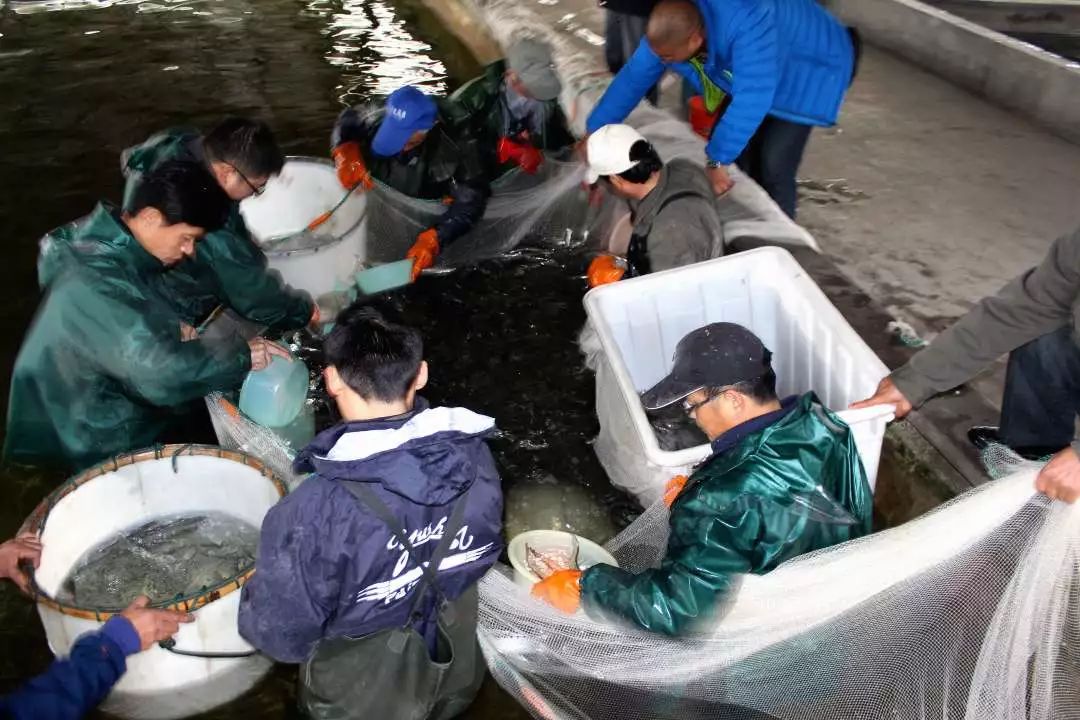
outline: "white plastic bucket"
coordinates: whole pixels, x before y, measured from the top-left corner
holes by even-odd
[[[515,583],[524,587],[530,587],[540,581],[539,577],[528,568],[526,557],[526,545],[539,549],[567,546],[576,540],[578,548],[578,565],[583,570],[598,564],[605,564],[618,567],[618,563],[611,554],[598,544],[584,537],[563,531],[543,530],[533,530],[519,534],[512,539],[507,550],[513,573]]]
[[[267,184],[266,191],[260,196],[253,196],[241,202],[241,212],[248,228],[258,243],[302,231],[317,217],[332,210],[347,194],[337,178],[333,164],[326,159],[307,157],[289,157],[281,173]],[[365,248],[367,229],[367,199],[362,192],[354,192],[315,233],[328,235],[328,243],[296,250],[282,250],[266,249],[269,267],[280,272],[285,282],[295,288],[306,291],[316,298],[351,286],[360,263],[366,259]]]
[[[104,609],[63,606],[53,598],[64,579],[85,552],[125,530],[160,516],[188,513],[223,512],[259,528],[267,511],[287,492],[284,485],[257,460],[245,454],[207,446],[174,445],[118,457],[72,478],[46,498],[24,524],[23,531],[39,532],[44,546],[40,564],[32,576],[38,608],[50,648],[58,656],[66,656],[79,636],[99,629],[112,613]],[[272,664],[260,654],[245,658],[211,659],[181,656],[156,646],[127,659],[127,669],[102,708],[121,717],[160,720],[185,717],[205,711],[236,698],[254,685]],[[177,649],[194,652],[245,652],[253,650],[239,635],[237,624],[240,589],[254,570],[253,565],[228,581],[193,596],[176,599],[166,606],[194,612],[195,622],[182,626],[175,638]]]
[[[885,427],[894,415],[890,405],[849,412],[849,403],[869,397],[888,370],[787,251],[769,247],[615,283],[590,291],[584,300],[587,313],[598,334],[602,350],[597,369],[597,411],[601,427],[595,450],[613,483],[633,494],[647,507],[662,495],[665,484],[673,475],[686,474],[711,453],[709,444],[672,452],[662,451],[638,396],[669,373],[677,343],[686,334],[709,323],[724,321],[741,324],[756,333],[772,352],[780,396],[814,391],[825,405],[838,413],[851,429],[872,488],[875,484]]]

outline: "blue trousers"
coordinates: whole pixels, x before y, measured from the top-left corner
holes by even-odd
[[[1038,338],[1012,352],[1009,359],[1000,426],[1000,434],[1003,441],[1011,447],[1040,447],[1052,451],[1066,447],[1073,441],[1075,434],[1075,420],[1080,410],[1080,350],[1073,338],[1072,327],[1068,326]]]
[[[812,127],[767,116],[737,160],[737,165],[767,191],[786,214],[794,220],[796,213],[797,197],[796,176]]]

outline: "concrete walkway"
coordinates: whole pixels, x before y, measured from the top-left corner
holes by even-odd
[[[1080,148],[888,54],[871,47],[866,50],[862,71],[847,100],[839,127],[814,133],[801,173],[803,194],[799,218],[854,284],[928,337],[948,326],[982,296],[991,293],[1042,258],[1053,239],[1080,224]],[[976,385],[993,406],[999,403],[1001,373]]]

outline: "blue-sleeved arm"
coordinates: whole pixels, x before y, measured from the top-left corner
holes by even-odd
[[[715,129],[706,149],[709,159],[726,164],[735,162],[772,107],[779,79],[777,38],[773,11],[768,3],[753,3],[733,20],[731,61],[732,81],[732,101]]]
[[[341,570],[323,557],[318,548],[330,546],[334,523],[317,513],[315,502],[298,502],[298,498],[311,501],[311,493],[295,493],[270,510],[263,521],[255,573],[243,587],[239,611],[238,623],[241,636],[257,649],[282,663],[302,663],[323,635],[324,628],[336,609]]]
[[[666,66],[649,46],[647,40],[643,38],[629,61],[619,72],[612,81],[589,117],[586,124],[587,133],[592,133],[605,125],[622,122],[633,110],[662,76]]]
[[[68,657],[54,661],[47,671],[29,681],[13,693],[0,700],[0,716],[24,720],[74,720],[82,717],[104,700],[126,669],[126,654],[139,650],[137,633],[126,619],[116,616],[110,620],[102,631],[84,635],[76,641]],[[130,646],[134,635],[134,651]]]

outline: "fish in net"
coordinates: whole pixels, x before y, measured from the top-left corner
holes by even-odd
[[[158,518],[118,534],[90,550],[80,558],[61,584],[56,599],[65,604],[102,609],[122,609],[138,595],[146,595],[155,603],[204,591],[248,569],[254,564],[259,532],[256,527],[224,513],[206,513]]]

